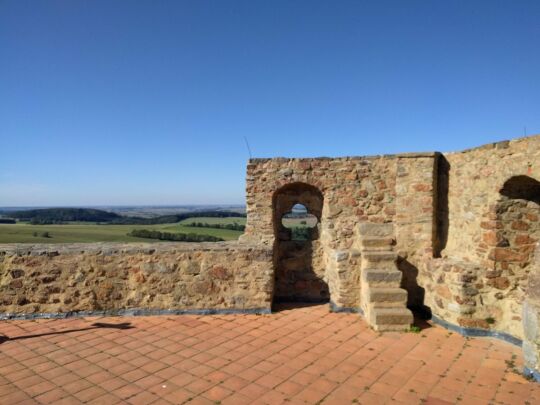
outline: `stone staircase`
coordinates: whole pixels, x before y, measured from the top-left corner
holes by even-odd
[[[360,305],[369,324],[377,331],[408,331],[413,321],[413,314],[406,308],[407,298],[407,291],[400,288],[402,273],[397,267],[397,253],[393,250],[394,240],[394,232],[392,224],[362,223],[359,229],[360,236],[359,240],[362,260],[361,265],[361,300]]]

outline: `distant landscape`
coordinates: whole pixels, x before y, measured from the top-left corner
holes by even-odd
[[[93,208],[26,208],[12,207],[0,209],[0,243],[72,243],[112,241],[119,242],[157,242],[169,240],[180,241],[206,241],[235,240],[242,234],[245,226],[245,209],[240,206],[226,207],[218,206],[197,206],[183,207],[118,207],[108,210]]]
[[[236,240],[244,231],[246,222],[244,206],[206,206],[154,207],[138,207],[88,208],[60,207],[24,208],[18,207],[0,208],[0,243],[73,243],[96,242],[154,242],[177,241],[191,242]],[[300,229],[313,226],[316,222],[302,212],[293,212],[290,217],[284,218],[284,226]]]

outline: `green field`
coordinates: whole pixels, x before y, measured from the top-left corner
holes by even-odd
[[[283,217],[282,219],[282,223],[286,228],[290,228],[299,227],[299,228],[310,227],[310,228],[314,227],[317,223],[318,222],[316,217],[312,215],[312,216],[307,217],[303,218],[295,218]]]
[[[153,225],[100,225],[93,223],[73,223],[58,225],[31,225],[27,223],[7,224],[0,224],[0,243],[71,243],[94,242],[157,242],[166,243],[165,241],[127,236],[132,229],[142,229],[157,230],[162,232],[181,233],[189,233],[210,235],[222,238],[226,240],[236,240],[243,232],[224,229],[203,228],[191,227],[185,225],[195,222],[214,224],[227,224],[236,222],[240,224],[245,224],[245,218],[238,217],[220,218],[192,217],[177,223]],[[39,234],[48,231],[51,237],[32,236],[35,231]]]

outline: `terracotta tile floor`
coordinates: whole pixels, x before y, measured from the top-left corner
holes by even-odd
[[[326,305],[282,310],[270,315],[169,316],[91,318],[79,319],[0,322],[0,336],[4,335],[0,344],[0,404],[79,404],[217,404],[381,404],[385,403],[418,404],[540,404],[540,384],[529,382],[519,375],[522,364],[520,348],[494,339],[468,339],[439,327],[428,327],[419,333],[379,334],[369,330],[359,315],[329,313]]]

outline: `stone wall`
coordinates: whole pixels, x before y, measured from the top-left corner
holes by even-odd
[[[397,161],[393,156],[373,157],[294,159],[279,158],[269,159],[251,159],[247,167],[246,190],[247,219],[246,230],[243,240],[252,240],[273,243],[275,234],[273,204],[274,194],[284,186],[301,183],[313,186],[324,195],[324,205],[321,219],[321,237],[330,249],[347,249],[352,246],[354,239],[354,230],[359,221],[382,222],[391,222],[395,214],[395,185]]]
[[[275,279],[274,302],[326,302],[330,298],[328,285],[325,280],[325,267],[317,261],[322,260],[322,249],[320,241],[316,240],[310,241],[296,241],[291,240],[280,242],[276,252],[275,273]]]
[[[524,330],[523,349],[525,368],[525,374],[531,376],[536,380],[540,382],[540,242],[536,247],[535,261],[528,280],[523,309],[523,324]]]
[[[424,290],[418,283],[418,273],[433,256],[436,243],[436,212],[435,208],[437,203],[437,168],[438,154],[417,154],[405,155],[398,158],[398,166],[396,182],[396,214],[395,223],[398,259],[398,266],[403,274],[402,285],[408,292],[408,306],[417,309],[422,308],[425,294]]]
[[[316,250],[311,248],[312,256],[303,259],[311,263],[311,271],[319,280],[328,285],[330,299],[337,308],[359,308],[360,272],[354,247],[358,223],[364,221],[380,223],[391,222],[395,214],[395,185],[397,161],[394,156],[373,157],[290,159],[281,158],[269,159],[251,159],[248,165],[246,187],[247,218],[246,231],[241,240],[272,245],[281,257],[286,253],[280,248],[279,227],[282,213],[289,211],[294,203],[301,203],[319,220]],[[286,204],[282,207],[280,202],[284,193]],[[321,197],[322,206],[318,206],[317,192]],[[276,269],[281,276],[284,269]]]
[[[247,219],[246,230],[239,243],[196,244],[109,245],[92,244],[58,248],[0,246],[0,312],[55,312],[135,308],[160,309],[224,309],[239,310],[270,309],[273,298],[310,301],[329,299],[336,309],[389,308],[405,299],[409,307],[430,311],[438,318],[458,326],[503,332],[523,339],[522,308],[531,269],[533,247],[540,238],[540,136],[493,144],[457,153],[427,153],[366,157],[287,159],[251,159],[247,168],[246,189]],[[302,204],[319,220],[311,243],[302,245],[291,240],[280,219],[296,203]],[[375,229],[382,224],[393,232],[382,239],[362,233],[362,229]],[[367,289],[369,277],[379,291]],[[375,316],[392,317],[381,309]],[[408,292],[399,291],[399,285]]]
[[[445,172],[440,170],[437,177],[439,184],[437,198],[445,203],[437,202],[437,224],[440,228],[435,233],[435,246],[441,249],[441,258],[427,259],[419,268],[417,283],[425,295],[424,302],[437,317],[460,326],[479,328],[507,333],[518,338],[523,338],[522,307],[534,245],[540,238],[539,207],[538,202],[520,199],[518,195],[507,196],[506,190],[515,179],[526,182],[524,189],[534,192],[535,179],[540,179],[540,136],[493,144],[462,152],[444,154]]]
[[[277,255],[276,269],[276,285],[281,285],[283,279],[294,279],[295,273],[293,269],[282,267],[281,258],[294,256],[282,241],[281,217],[296,203],[302,204],[319,219],[316,249],[311,249],[302,260],[295,254],[294,260],[299,263],[311,263],[311,270],[316,280],[306,285],[314,286],[313,291],[322,285],[321,281],[328,285],[330,299],[336,308],[360,309],[361,273],[361,261],[358,243],[361,237],[359,223],[395,223],[399,253],[403,258],[403,262],[415,269],[426,258],[433,254],[435,223],[434,205],[437,201],[432,192],[436,186],[435,169],[438,155],[434,153],[421,153],[370,157],[294,159],[252,159],[248,165],[247,176],[247,221],[246,232],[242,240],[273,245]],[[290,283],[288,296],[303,295]]]
[[[482,146],[478,148],[456,153],[448,153],[444,155],[449,164],[448,209],[449,213],[447,242],[443,252],[443,256],[470,261],[482,261],[489,246],[483,240],[483,229],[490,229],[491,214],[501,197],[500,192],[506,181],[515,176],[528,176],[540,181],[540,136],[534,136]]]
[[[33,246],[15,245],[0,245],[0,314],[62,313],[77,311],[109,311],[135,309],[154,310],[215,310],[270,311],[273,289],[272,251],[264,246],[253,246],[227,242],[194,244],[184,243],[37,245]]]

